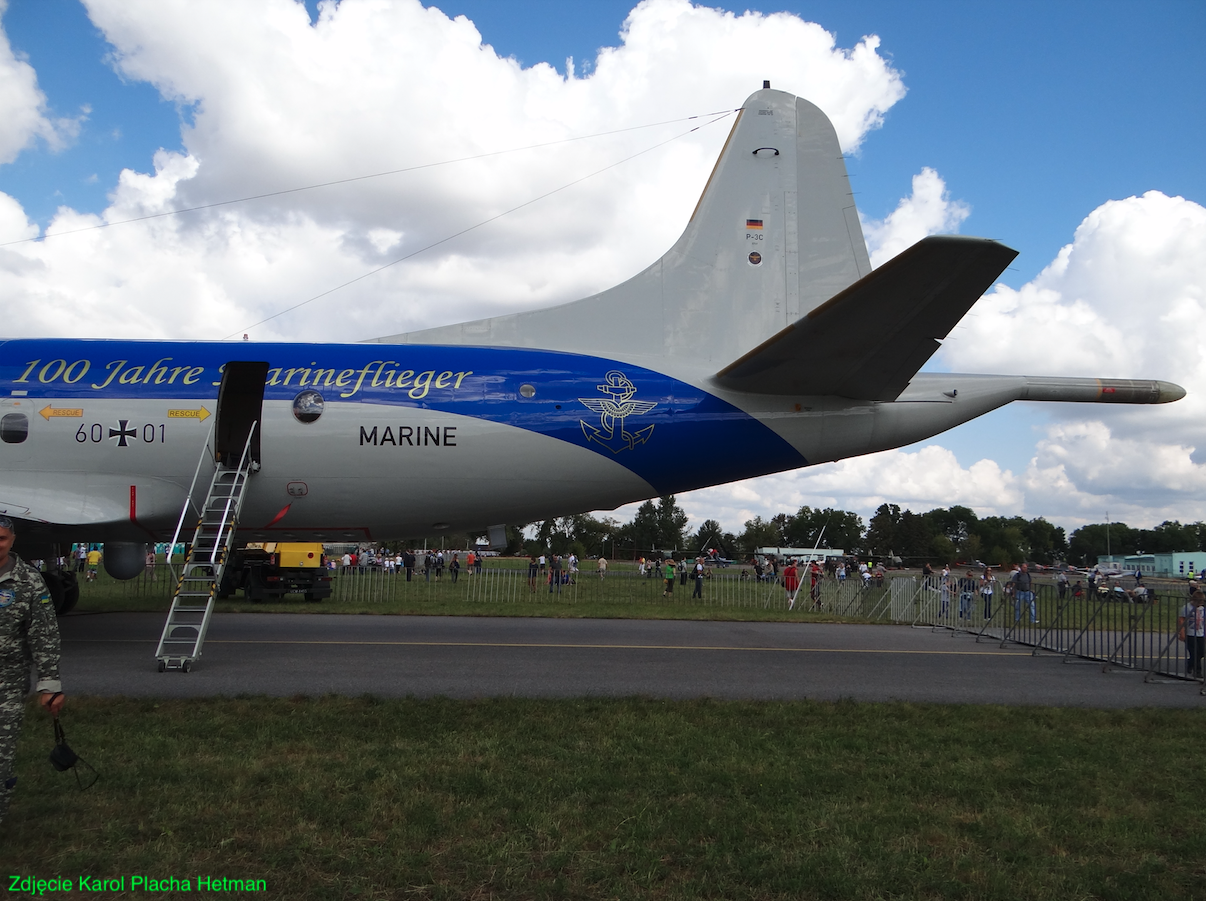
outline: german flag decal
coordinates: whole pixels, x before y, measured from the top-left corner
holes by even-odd
[[[746,219],[746,230],[763,230],[763,219]]]

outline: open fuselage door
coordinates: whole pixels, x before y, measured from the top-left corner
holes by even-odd
[[[215,460],[221,465],[236,467],[251,436],[249,458],[257,467],[261,460],[260,428],[252,428],[261,422],[263,397],[269,364],[265,362],[243,361],[230,361],[225,364],[218,397],[215,430]]]

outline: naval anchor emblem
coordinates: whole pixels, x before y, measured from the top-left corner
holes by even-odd
[[[633,432],[625,430],[625,418],[646,413],[658,406],[656,402],[631,400],[636,390],[632,382],[621,372],[614,370],[606,374],[604,384],[598,385],[598,390],[608,396],[603,398],[578,398],[579,402],[601,417],[597,427],[580,419],[580,424],[587,441],[599,443],[615,454],[632,449],[648,440],[655,426],[651,425]]]

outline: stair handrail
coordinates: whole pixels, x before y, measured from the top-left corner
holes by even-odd
[[[259,421],[253,421],[236,469],[236,480],[232,489],[237,485],[239,489],[240,501],[242,492],[245,487],[246,477],[245,467],[247,467],[252,443]],[[227,499],[219,525],[217,536],[222,539],[223,546],[229,542],[231,536],[227,534],[227,527],[231,517],[231,506],[239,506],[235,501],[233,490],[232,494]],[[210,564],[216,567],[219,543],[216,539],[210,555]]]
[[[192,481],[188,490],[176,528],[173,534],[172,540],[167,549],[166,559],[172,578],[176,579],[176,573],[172,561],[174,554],[174,549],[179,539],[185,518],[193,499],[193,495],[202,465],[207,458],[214,427],[212,422],[206,436]]]

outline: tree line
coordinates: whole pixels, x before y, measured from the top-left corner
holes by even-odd
[[[516,552],[576,553],[581,557],[602,555],[618,560],[669,552],[694,556],[712,549],[732,559],[747,559],[758,547],[840,548],[861,558],[884,559],[897,556],[906,565],[979,561],[997,565],[1023,563],[1093,565],[1100,555],[1143,553],[1206,550],[1206,523],[1167,521],[1152,529],[1136,529],[1119,522],[1084,525],[1070,533],[1042,518],[979,516],[968,507],[958,505],[919,513],[887,503],[881,505],[866,524],[856,512],[802,505],[796,512],[749,519],[739,535],[725,530],[711,518],[694,530],[687,529],[688,518],[672,494],[643,503],[629,522],[580,514],[537,522],[534,537],[517,543]]]
[[[716,520],[706,520],[695,530],[688,529],[688,518],[673,494],[643,502],[630,521],[623,523],[613,517],[577,514],[507,528],[507,554],[574,553],[582,558],[600,556],[621,560],[669,554],[696,556],[712,549],[722,556],[745,561],[760,547],[839,548],[862,559],[889,560],[894,557],[906,565],[979,561],[991,565],[1022,563],[1092,565],[1104,554],[1165,553],[1175,551],[1206,551],[1206,522],[1182,523],[1168,520],[1152,529],[1136,529],[1119,522],[1084,525],[1070,534],[1042,518],[978,516],[972,509],[959,505],[916,513],[895,504],[883,503],[866,523],[852,511],[802,506],[795,512],[748,519],[739,535],[723,529]],[[469,547],[478,533],[467,533],[463,536],[437,535],[395,543],[399,546]]]

